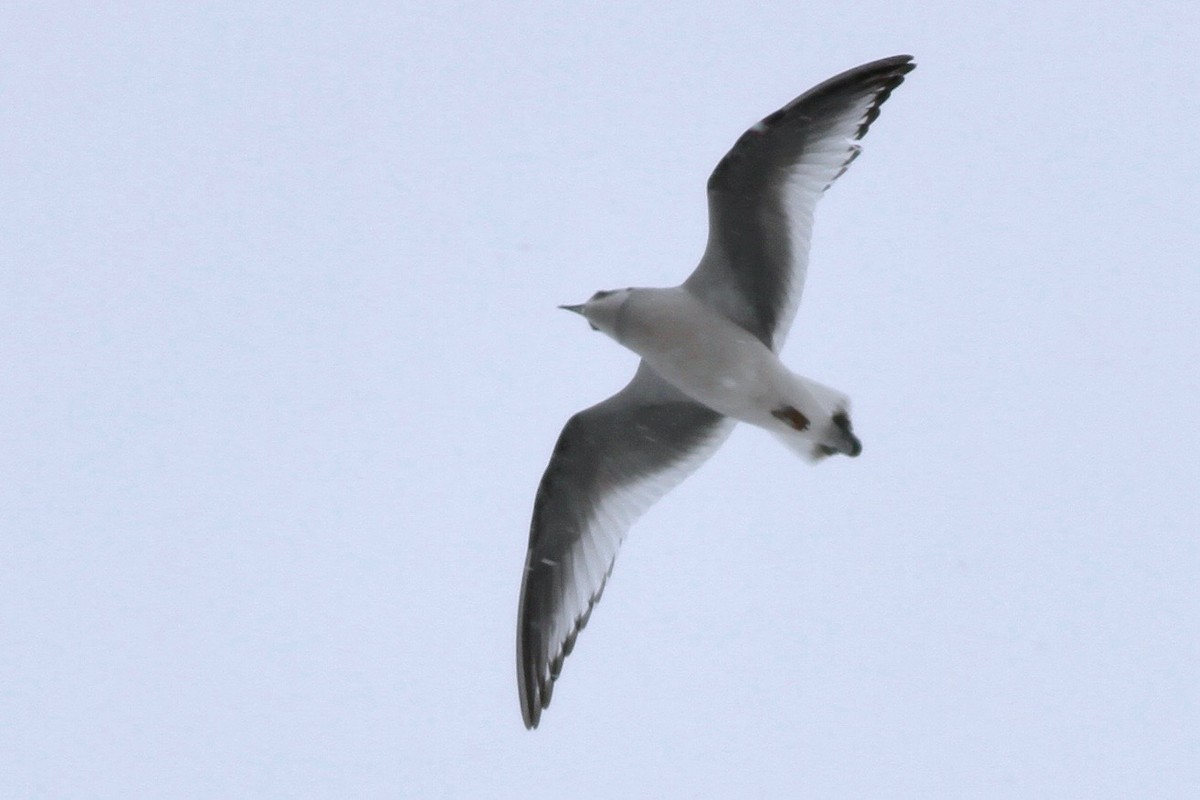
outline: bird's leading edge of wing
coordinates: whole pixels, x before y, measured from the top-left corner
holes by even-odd
[[[684,396],[643,363],[632,381],[623,390],[604,401],[574,415],[563,428],[536,495],[518,614],[517,661],[521,706],[526,727],[536,727],[562,665],[601,594],[623,537],[635,518],[697,468],[725,440],[734,422]]]
[[[858,66],[819,84],[747,130],[718,164],[708,181],[709,239],[700,264],[684,285],[713,307],[756,335],[767,346],[779,351],[794,317],[805,277],[815,203],[827,187],[843,173],[859,152],[859,141],[879,114],[880,106],[915,66],[911,56],[900,55]]]

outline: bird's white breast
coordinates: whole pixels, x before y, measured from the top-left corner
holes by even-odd
[[[751,421],[785,389],[788,373],[776,356],[753,335],[705,305],[683,287],[664,289],[638,289],[631,294],[622,311],[616,337],[619,342],[643,357],[656,372],[692,398],[723,414]]]

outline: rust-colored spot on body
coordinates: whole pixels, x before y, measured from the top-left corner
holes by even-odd
[[[784,406],[771,412],[773,416],[779,419],[798,431],[804,431],[808,429],[810,422],[806,416],[793,406]]]

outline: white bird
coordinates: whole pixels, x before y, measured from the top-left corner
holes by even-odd
[[[536,728],[567,655],[601,595],[623,537],[636,518],[707,459],[741,420],[767,429],[794,450],[815,460],[834,454],[857,456],[862,448],[850,424],[848,399],[838,392],[787,370],[778,357],[799,302],[806,270],[814,207],[822,194],[860,152],[859,142],[879,113],[880,106],[915,66],[911,56],[900,55],[859,66],[825,81],[751,127],[717,165],[708,181],[709,231],[707,247],[695,271],[678,287],[598,291],[584,304],[561,307],[582,314],[591,325],[642,357],[633,380],[615,395],[572,416],[561,433],[536,495],[518,613],[517,660],[520,701],[526,728]]]

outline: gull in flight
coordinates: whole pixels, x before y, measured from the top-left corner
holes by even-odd
[[[859,66],[821,83],[748,129],[718,164],[708,180],[709,232],[706,249],[696,269],[680,286],[599,291],[583,304],[564,306],[642,358],[632,381],[611,397],[572,416],[563,428],[536,494],[518,611],[517,662],[520,703],[526,728],[536,728],[567,655],[601,595],[622,540],[634,519],[707,460],[740,420],[764,428],[796,452],[814,461],[837,454],[857,456],[862,448],[851,427],[848,398],[837,391],[792,372],[777,358],[796,311],[804,280],[816,201],[860,153],[859,144],[885,100],[915,66],[910,55],[899,55]]]

